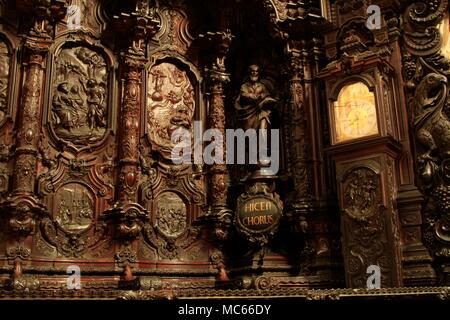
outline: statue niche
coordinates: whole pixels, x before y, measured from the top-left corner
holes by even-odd
[[[64,48],[56,58],[56,75],[54,78],[52,89],[51,114],[51,125],[55,134],[62,140],[78,145],[97,142],[103,138],[107,127],[107,81],[108,75],[105,60],[101,55],[85,47]]]
[[[171,138],[174,131],[181,128],[192,132],[192,127],[195,107],[194,90],[192,83],[185,72],[181,70],[174,64],[164,62],[151,67],[148,83],[149,91],[147,101],[147,126],[150,140],[157,148],[164,158],[170,158],[171,152],[175,144]]]

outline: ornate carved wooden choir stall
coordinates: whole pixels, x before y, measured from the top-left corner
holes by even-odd
[[[408,0],[133,0],[0,0],[0,297],[181,298],[191,296],[273,296],[294,295],[311,299],[357,295],[351,288],[367,288],[368,267],[379,266],[382,294],[426,294],[449,298],[450,270],[450,44],[449,9],[447,0],[418,1]],[[269,133],[254,140],[248,134],[245,152],[230,140],[229,129],[235,129],[232,139],[239,140],[238,129]],[[67,280],[74,268],[80,272],[81,290],[71,290]],[[173,137],[183,131],[193,151],[174,152],[182,141]],[[379,25],[368,25],[373,10],[379,10]],[[205,162],[207,153],[224,161]],[[174,161],[174,153],[185,161]]]

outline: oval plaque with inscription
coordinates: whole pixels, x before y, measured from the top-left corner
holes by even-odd
[[[259,233],[264,233],[270,231],[278,225],[281,215],[281,210],[275,201],[269,197],[257,196],[239,202],[237,209],[237,221],[238,227],[242,228],[247,231],[254,234]]]

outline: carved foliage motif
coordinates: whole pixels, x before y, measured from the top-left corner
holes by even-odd
[[[343,204],[342,233],[344,236],[344,255],[345,263],[348,274],[348,285],[351,287],[366,287],[367,276],[366,272],[369,265],[379,265],[382,271],[382,287],[391,285],[391,279],[389,279],[389,272],[383,272],[383,270],[390,270],[389,259],[386,251],[387,247],[387,242],[384,236],[385,228],[385,222],[380,210],[381,200],[381,196],[380,177],[374,172],[367,168],[356,168],[348,173],[343,182]]]
[[[190,227],[179,237],[175,239],[166,237],[168,238],[161,237],[157,234],[152,226],[146,225],[143,231],[147,242],[157,249],[158,254],[161,258],[173,260],[173,259],[180,258],[184,255],[189,252],[189,247],[197,240],[200,235],[200,227]]]
[[[83,257],[89,252],[94,253],[94,251],[102,250],[105,245],[107,246],[110,241],[107,237],[107,230],[106,225],[100,223],[93,227],[77,231],[72,230],[68,231],[61,227],[58,222],[54,223],[49,217],[43,219],[40,225],[40,231],[45,242],[35,244],[41,253],[47,251],[47,254],[53,254],[47,243],[55,247],[59,256],[77,258]]]
[[[21,192],[27,192],[32,191],[35,171],[36,163],[35,157],[31,155],[27,155],[23,154],[17,161],[14,169],[15,179],[15,190]]]
[[[191,131],[192,129],[195,106],[194,88],[185,71],[180,70],[176,65],[167,62],[163,62],[151,68],[148,86],[149,90],[147,100],[147,128],[151,142],[155,144],[164,157],[170,158],[170,154],[174,144],[171,139],[173,132],[178,129],[181,128]]]
[[[407,81],[407,88],[411,90],[409,103],[414,112],[414,134],[416,145],[416,162],[418,173],[418,185],[426,197],[424,210],[425,220],[424,244],[428,246],[436,256],[450,257],[450,203],[449,199],[450,191],[450,110],[448,85],[450,61],[441,55],[442,38],[437,27],[449,5],[446,0],[439,1],[421,2],[410,5],[405,14],[405,27],[404,43],[407,52],[403,58],[404,75]]]
[[[159,38],[160,38],[160,42],[163,46],[167,46],[181,53],[185,53],[189,46],[192,41],[192,37],[189,33],[188,29],[187,20],[185,16],[179,11],[171,8],[165,8],[160,12],[161,18],[161,28]]]
[[[99,141],[104,137],[106,131],[108,112],[107,108],[108,102],[108,75],[107,66],[104,58],[98,53],[84,46],[79,46],[71,48],[65,48],[57,55],[55,63],[56,67],[56,74],[52,85],[51,112],[49,112],[49,120],[56,136],[66,142],[70,142],[75,145],[82,145]]]
[[[6,44],[0,41],[0,122],[4,118],[7,111],[7,107],[8,99],[7,100],[8,92],[9,75],[10,61],[9,52]]]

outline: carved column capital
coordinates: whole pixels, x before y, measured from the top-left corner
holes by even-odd
[[[293,50],[288,48],[286,54],[287,60],[283,73],[288,77],[290,81],[302,81],[304,78],[304,67],[302,53],[298,50]]]
[[[127,73],[133,73],[131,74],[141,73],[144,69],[146,65],[147,61],[147,60],[144,55],[140,55],[127,53],[123,53],[122,56],[123,67]],[[132,77],[134,77],[133,74]]]
[[[156,8],[149,7],[148,1],[142,0],[138,0],[136,3],[136,7],[130,12],[117,12],[111,23],[113,28],[117,33],[117,41],[119,45],[127,49],[128,53],[132,56],[145,56],[145,52],[147,41],[152,38],[158,31],[160,27],[160,22],[156,12]]]
[[[211,69],[206,69],[207,80],[208,82],[208,87],[207,89],[209,94],[223,94],[224,86],[230,82],[230,76],[228,73],[221,71],[218,70],[213,68]]]
[[[224,85],[230,82],[230,77],[228,73],[226,73],[225,60],[226,56],[228,53],[233,37],[229,30],[218,32],[209,32],[199,35],[200,38],[206,48],[207,64],[206,69],[206,73],[208,80],[208,89],[209,93],[213,93],[222,94]]]
[[[26,22],[30,24],[29,35],[41,38],[47,38],[51,39],[52,27],[55,23],[64,18],[68,5],[65,0],[16,0],[16,8],[26,17],[30,19]]]

